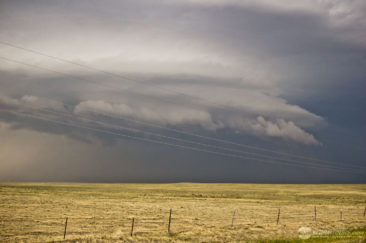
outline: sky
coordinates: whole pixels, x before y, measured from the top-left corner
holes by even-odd
[[[285,0],[281,1],[259,0],[103,0],[58,1],[38,0],[0,0],[0,181],[145,182],[236,182],[259,183],[366,183],[366,2],[362,0]]]

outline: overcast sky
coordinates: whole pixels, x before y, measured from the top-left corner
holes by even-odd
[[[22,1],[0,0],[0,181],[155,182],[193,181],[206,182],[366,183],[366,2],[362,0],[309,0],[305,1],[235,0],[90,0],[71,1],[27,0]]]

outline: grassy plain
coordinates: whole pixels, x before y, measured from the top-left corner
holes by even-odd
[[[0,183],[0,242],[182,242],[335,242],[366,242],[366,220],[364,213],[366,202],[366,185],[284,185],[262,184],[206,184],[188,183],[166,184],[109,184],[47,183]],[[307,240],[299,239],[299,227],[311,227],[311,238]],[[171,235],[167,233],[169,212],[172,207]],[[132,218],[135,218],[134,236],[130,236]],[[68,220],[66,239],[63,239],[66,216]],[[314,205],[317,205],[317,222],[314,221]],[[280,223],[276,223],[280,207]],[[233,227],[232,218],[234,210],[236,210]],[[342,208],[342,220],[340,214]]]

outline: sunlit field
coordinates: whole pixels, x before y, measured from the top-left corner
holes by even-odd
[[[1,183],[0,188],[0,242],[112,242],[127,241],[144,242],[148,241],[163,242],[271,242],[276,240],[294,242],[366,242],[365,232],[366,222],[365,212],[366,200],[366,185],[282,185],[260,184],[201,184],[189,183],[167,184],[83,184],[35,183]],[[170,232],[168,232],[169,212],[172,208]],[[131,237],[131,225],[134,217],[134,228]],[[68,221],[64,240],[66,216]]]

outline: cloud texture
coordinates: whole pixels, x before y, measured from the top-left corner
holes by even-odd
[[[366,118],[360,108],[366,103],[363,92],[365,88],[366,46],[366,1],[318,0],[301,1],[239,0],[182,0],[132,1],[102,0],[49,2],[45,0],[19,1],[1,0],[0,5],[0,41],[17,45],[95,68],[88,69],[0,43],[0,108],[9,111],[26,111],[35,115],[43,115],[50,111],[55,113],[51,118],[62,121],[69,117],[85,116],[111,124],[125,125],[118,119],[129,118],[168,128],[180,129],[230,140],[244,141],[262,146],[278,146],[284,150],[305,151],[310,155],[320,154],[328,159],[334,159],[332,151],[337,151],[328,142],[341,142],[344,137],[355,137],[354,143],[363,148]],[[89,133],[58,128],[54,131],[29,119],[19,120],[12,116],[2,114],[1,119],[9,124],[36,131],[59,135],[63,133],[70,138],[79,141],[91,141]],[[350,153],[353,161],[362,158],[362,152]],[[6,125],[6,130],[13,130],[14,126]],[[109,139],[96,136],[104,142]]]

